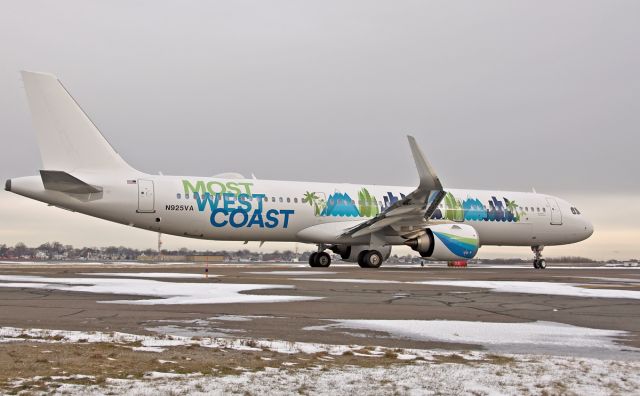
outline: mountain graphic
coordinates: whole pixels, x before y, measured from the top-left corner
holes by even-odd
[[[323,210],[320,215],[323,216],[338,216],[359,217],[360,215],[358,209],[353,201],[350,196],[346,193],[342,194],[342,193],[337,192],[330,195],[325,208]]]

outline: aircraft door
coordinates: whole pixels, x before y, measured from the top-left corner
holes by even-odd
[[[155,212],[154,203],[154,183],[150,180],[138,179],[138,213],[151,213]]]
[[[547,202],[551,210],[550,209],[551,215],[550,224],[553,225],[561,225],[562,223],[562,214],[559,206],[556,200],[552,198],[546,198]]]

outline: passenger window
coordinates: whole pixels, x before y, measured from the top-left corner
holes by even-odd
[[[189,194],[185,194],[185,199],[189,199]]]
[[[179,193],[177,193],[177,199],[181,199],[181,194]]]
[[[542,210],[545,214],[546,212],[546,208],[543,207]]]
[[[537,212],[540,212],[540,207],[535,208],[537,209]]]
[[[274,202],[276,202],[276,198],[274,197],[272,197],[272,202],[276,203]]]
[[[279,202],[282,203],[283,202],[283,198],[281,197],[279,197]]]
[[[287,197],[287,203],[290,203],[291,201],[290,197]]]
[[[298,198],[294,198],[294,203],[298,203]]]

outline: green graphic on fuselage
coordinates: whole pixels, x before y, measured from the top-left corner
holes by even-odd
[[[328,216],[351,217],[372,217],[377,215],[380,211],[377,200],[366,188],[362,188],[358,193],[358,198],[357,207],[355,202],[348,193],[336,192],[330,195],[328,199],[320,198],[319,195],[325,195],[317,192],[305,192],[302,202],[307,203],[314,208],[314,212],[315,216],[328,217]]]

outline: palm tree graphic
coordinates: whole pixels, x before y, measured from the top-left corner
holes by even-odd
[[[304,195],[303,199],[302,200],[303,203],[309,203],[309,205],[314,207],[314,212],[315,216],[319,216],[321,212],[322,208],[321,210],[322,203],[320,199],[316,194],[315,192],[309,192],[307,191]]]

